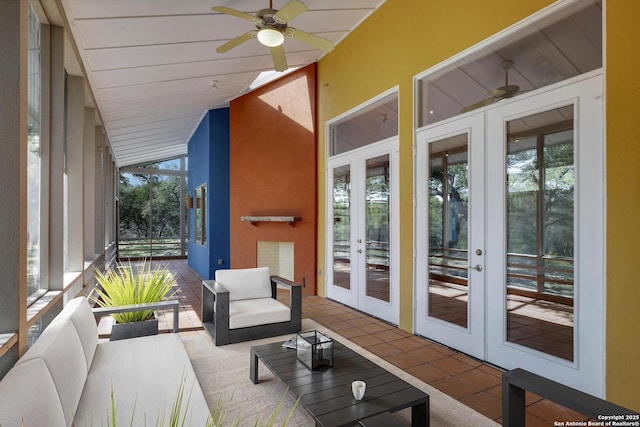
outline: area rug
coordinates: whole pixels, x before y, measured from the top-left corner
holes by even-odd
[[[227,419],[229,425],[237,421],[239,426],[249,426],[258,425],[269,417],[282,399],[282,405],[277,415],[276,426],[280,426],[296,402],[287,392],[285,388],[262,364],[259,368],[259,384],[253,384],[249,378],[250,346],[279,341],[283,342],[291,336],[278,337],[216,347],[207,331],[181,332],[180,333],[207,401],[210,405],[223,404],[230,401]],[[309,319],[303,319],[303,330],[320,330],[402,379],[428,394],[430,398],[430,411],[431,427],[475,426],[499,426],[495,422],[375,355],[336,333]],[[292,427],[315,426],[314,420],[300,405],[294,411],[287,425]],[[406,409],[395,413],[399,425],[410,425],[410,410]]]

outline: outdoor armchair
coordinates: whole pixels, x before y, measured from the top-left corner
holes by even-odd
[[[301,328],[301,286],[279,276],[271,276],[267,267],[257,268],[216,270],[215,280],[204,280],[202,287],[202,323],[214,339],[216,346],[299,332]],[[277,300],[277,286],[288,288],[290,297],[289,307]]]

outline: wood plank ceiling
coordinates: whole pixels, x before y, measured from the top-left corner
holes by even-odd
[[[212,6],[226,6],[252,14],[270,6],[268,0],[63,0],[62,5],[118,164],[122,167],[186,154],[188,140],[206,111],[228,105],[230,100],[250,91],[250,85],[264,72],[273,71],[270,51],[253,39],[224,54],[217,53],[215,49],[232,38],[255,28],[251,22],[211,11]],[[382,4],[385,0],[303,0],[309,10],[290,21],[292,26],[338,43]],[[287,37],[284,46],[290,70],[318,61],[324,52]],[[273,9],[280,9],[289,0],[273,0]],[[218,89],[212,89],[211,81]]]

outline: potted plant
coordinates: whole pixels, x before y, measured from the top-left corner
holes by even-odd
[[[151,263],[145,260],[134,265],[130,262],[126,263],[117,263],[115,267],[110,268],[104,273],[98,270],[96,272],[96,278],[98,285],[90,298],[102,307],[115,307],[159,302],[174,295],[173,286],[175,278],[166,265],[159,265],[152,269]],[[153,335],[158,333],[158,321],[154,310],[147,310],[143,311],[135,311],[112,314],[114,321],[111,333],[111,340],[115,340],[140,336]]]

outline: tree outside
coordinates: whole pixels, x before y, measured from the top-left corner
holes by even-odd
[[[507,248],[511,273],[518,273],[509,278],[509,285],[571,297],[573,296],[574,220],[574,150],[571,132],[559,132],[533,142],[519,141],[526,149],[515,150],[507,156]],[[532,279],[522,278],[528,274]]]
[[[150,164],[136,169],[149,169],[155,172],[147,174],[126,172],[120,174],[119,199],[120,203],[119,234],[119,257],[144,257],[175,256],[186,255],[182,249],[187,247],[181,239],[181,175],[163,175],[158,169],[156,164]]]

